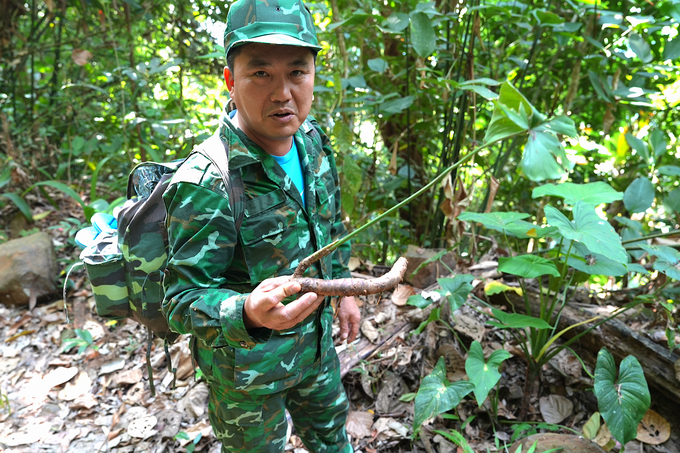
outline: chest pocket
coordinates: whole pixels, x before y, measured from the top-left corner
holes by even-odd
[[[255,285],[265,279],[277,274],[281,268],[289,268],[290,251],[293,244],[297,244],[296,212],[286,203],[286,196],[282,189],[278,189],[245,202],[245,206],[243,223],[240,233],[244,255],[252,285]]]

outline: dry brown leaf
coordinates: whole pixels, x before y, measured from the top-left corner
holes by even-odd
[[[362,322],[360,327],[361,333],[373,343],[376,343],[380,337],[380,335],[378,331],[370,320],[367,319]]]
[[[43,377],[42,382],[46,389],[50,389],[65,383],[69,381],[78,374],[78,369],[75,367],[59,367],[51,371]]]
[[[404,306],[410,296],[415,295],[415,291],[413,287],[409,285],[399,284],[392,295],[391,300],[395,305],[400,306]]]
[[[75,64],[79,66],[83,66],[89,62],[92,57],[92,53],[87,50],[79,49],[73,49],[71,57]]]
[[[483,325],[478,321],[474,318],[462,314],[460,315],[456,315],[455,318],[456,323],[454,326],[455,330],[462,333],[466,335],[474,340],[481,342],[484,336],[485,330]]]
[[[58,399],[65,401],[72,401],[84,394],[88,393],[92,386],[92,381],[87,372],[81,370],[74,382],[68,382],[58,394]]]
[[[134,405],[138,404],[142,402],[144,398],[145,386],[144,382],[139,382],[129,389],[123,398],[123,401],[130,405]]]
[[[605,421],[600,427],[596,436],[593,440],[597,444],[602,447],[605,447],[612,439],[611,433],[608,428]]]
[[[650,409],[648,410],[637,428],[637,434],[636,439],[642,442],[653,445],[658,445],[664,443],[669,439],[671,432],[671,428],[669,422],[656,412]]]
[[[127,432],[131,437],[145,439],[157,433],[154,429],[157,423],[157,418],[151,414],[150,416],[142,417],[131,421],[127,428]]]
[[[444,344],[436,351],[436,358],[444,357],[446,366],[447,378],[450,382],[455,382],[466,378],[465,365],[465,360],[458,350],[451,344]]]
[[[143,372],[141,368],[126,370],[115,373],[112,377],[110,382],[109,387],[113,388],[118,387],[122,385],[133,385],[138,383],[142,381],[143,376]]]
[[[377,433],[377,438],[380,440],[407,438],[409,434],[409,431],[407,427],[393,418],[389,417],[381,417],[374,423],[373,428]]]
[[[553,394],[546,397],[541,397],[539,401],[541,415],[542,415],[545,422],[553,424],[558,424],[571,415],[573,408],[573,402],[562,396]]]
[[[350,411],[347,419],[346,426],[347,432],[351,435],[352,439],[361,439],[371,437],[372,433],[373,419],[373,414],[366,411]]]
[[[98,405],[98,402],[93,394],[87,393],[76,398],[69,406],[70,409],[85,408],[90,409]]]
[[[0,443],[1,443],[8,447],[13,447],[22,445],[37,444],[42,439],[50,434],[51,427],[51,423],[42,421],[37,423],[31,422],[17,431],[14,431],[5,437],[0,438]]]
[[[575,355],[566,349],[562,349],[552,360],[551,358],[551,363],[557,367],[563,374],[575,377],[581,377],[582,367],[581,363]]]
[[[202,416],[207,408],[209,396],[209,389],[205,383],[201,382],[191,389],[187,393],[179,402],[178,407],[185,412],[186,415],[192,418],[197,418]]]
[[[409,390],[408,386],[402,377],[395,373],[388,371],[385,375],[380,389],[376,398],[375,406],[377,413],[383,415],[401,413],[407,410],[408,404],[399,400],[400,397]]]

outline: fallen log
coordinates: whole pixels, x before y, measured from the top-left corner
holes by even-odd
[[[582,336],[577,342],[578,347],[585,348],[596,356],[601,347],[606,347],[618,361],[629,355],[636,357],[644,370],[648,384],[666,396],[680,403],[680,382],[676,376],[675,364],[680,358],[677,353],[669,353],[668,348],[654,342],[643,333],[634,331],[617,318],[613,318]],[[596,305],[572,302],[567,304],[562,312],[557,331],[561,330],[598,315],[604,318],[609,315]],[[512,293],[505,293],[513,304],[518,312],[525,314],[524,298]],[[586,330],[593,324],[591,323],[571,329],[561,338],[569,339]],[[529,298],[532,313],[540,313],[540,304],[535,295],[530,293]],[[495,305],[507,304],[507,299],[502,295],[491,296],[491,302]]]

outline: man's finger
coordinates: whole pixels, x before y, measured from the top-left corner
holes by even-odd
[[[315,293],[306,293],[299,299],[285,306],[286,316],[291,320],[296,320],[300,322],[307,318],[318,306],[324,299],[317,297]]]

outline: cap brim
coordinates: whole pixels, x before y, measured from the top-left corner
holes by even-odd
[[[304,47],[312,49],[321,50],[322,46],[316,46],[284,34],[270,34],[261,36],[237,41],[231,48],[248,43],[259,43],[275,45],[286,45],[291,46]]]

